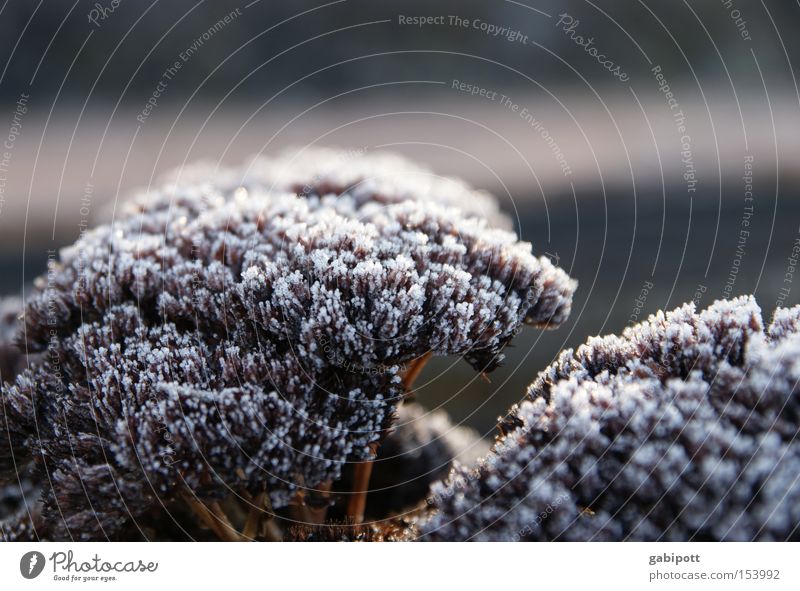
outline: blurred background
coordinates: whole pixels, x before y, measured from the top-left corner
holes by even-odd
[[[289,146],[317,145],[400,152],[442,174],[457,175],[497,196],[522,237],[580,281],[572,318],[557,332],[524,331],[508,351],[506,364],[484,383],[457,359],[436,359],[425,369],[417,397],[428,408],[445,407],[455,419],[491,437],[497,416],[523,396],[526,385],[565,347],[577,346],[590,335],[616,332],[656,311],[692,301],[703,307],[720,298],[755,292],[767,317],[776,306],[800,303],[800,275],[793,285],[800,228],[800,95],[795,67],[800,59],[800,3],[796,0],[690,0],[669,3],[644,0],[331,1],[128,0],[62,1],[7,0],[0,7],[0,256],[0,294],[20,294],[45,267],[48,251],[71,243],[116,200],[155,183],[167,171],[198,160],[236,165],[255,153],[273,154]]]

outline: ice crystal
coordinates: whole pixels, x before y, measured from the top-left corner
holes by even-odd
[[[230,493],[256,494],[265,488],[275,509],[287,505],[297,490],[339,478],[343,463],[367,459],[390,425],[403,390],[400,377],[406,364],[426,353],[462,356],[479,371],[490,371],[521,324],[554,327],[568,316],[574,282],[545,258],[534,258],[529,244],[489,224],[475,209],[474,194],[460,185],[449,193],[436,183],[404,185],[401,161],[391,160],[381,165],[398,167],[398,178],[386,184],[364,178],[357,188],[347,185],[378,161],[367,160],[337,181],[298,167],[284,183],[251,180],[232,184],[230,173],[210,182],[174,183],[134,199],[113,222],[85,233],[37,283],[37,291],[25,308],[26,345],[43,356],[2,392],[3,416],[9,436],[0,441],[0,475],[33,456],[44,481],[43,513],[53,539],[127,537],[163,502],[187,494],[209,502]]]
[[[800,308],[778,310],[769,329],[763,330],[760,310],[752,297],[718,302],[699,314],[688,304],[668,314],[660,313],[616,336],[593,338],[575,351],[567,350],[533,382],[526,401],[512,410],[494,450],[476,470],[458,469],[433,489],[430,501],[438,513],[422,528],[427,540],[800,540],[800,388]]]

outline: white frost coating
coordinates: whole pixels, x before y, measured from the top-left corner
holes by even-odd
[[[216,163],[201,162],[181,169],[168,175],[171,181],[193,189],[203,184],[209,190],[232,192],[241,186],[251,193],[291,192],[313,199],[324,198],[331,194],[346,197],[350,208],[360,208],[372,203],[380,207],[387,204],[423,199],[456,208],[475,217],[488,220],[493,226],[508,229],[512,223],[501,211],[496,200],[486,192],[473,189],[461,180],[437,175],[426,168],[393,153],[359,151],[343,152],[333,148],[292,148],[276,158],[260,156],[253,158],[249,164],[241,169],[221,167]]]
[[[764,333],[760,310],[751,296],[720,302],[697,314],[691,304],[666,314],[661,312],[616,336],[593,338],[575,351],[567,350],[531,384],[527,400],[513,409],[492,454],[474,472],[461,467],[432,489],[431,499],[438,512],[423,526],[424,539],[449,540],[799,540],[800,532],[800,307],[777,310],[772,324]]]
[[[114,536],[141,518],[158,502],[189,490],[209,498],[241,490],[254,493],[266,485],[274,508],[285,506],[299,488],[338,479],[343,462],[369,458],[371,445],[384,436],[402,393],[400,372],[403,365],[428,352],[461,355],[479,371],[492,370],[521,323],[555,327],[568,316],[575,283],[546,259],[533,257],[529,243],[519,242],[513,233],[489,226],[484,208],[497,211],[495,202],[455,181],[420,181],[416,167],[376,156],[341,166],[328,166],[318,153],[296,170],[285,160],[220,175],[201,183],[170,185],[133,199],[113,225],[87,231],[75,245],[63,251],[55,272],[37,282],[38,292],[25,307],[26,336],[32,349],[46,350],[54,332],[57,362],[49,355],[1,394],[22,437],[28,429],[27,452],[54,476],[44,492],[44,514],[53,538]],[[0,462],[11,456],[7,443],[0,442]]]

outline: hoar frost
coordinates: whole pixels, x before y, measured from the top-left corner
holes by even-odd
[[[618,336],[593,338],[575,351],[567,350],[531,385],[526,401],[511,410],[493,450],[475,470],[456,468],[446,481],[432,487],[430,502],[436,512],[422,527],[423,540],[699,540],[800,540],[800,387],[800,308],[778,309],[769,328],[764,331],[759,307],[751,296],[720,302],[697,314],[690,303],[668,314],[660,312]]]
[[[339,478],[343,463],[368,459],[391,424],[403,390],[400,375],[407,364],[427,353],[463,356],[477,371],[490,371],[521,324],[552,328],[567,318],[575,283],[545,258],[533,257],[530,246],[500,227],[504,223],[492,199],[456,181],[440,179],[396,157],[373,155],[343,158],[330,151],[312,151],[304,155],[257,161],[242,171],[219,171],[219,177],[194,174],[134,199],[120,208],[116,221],[85,233],[76,244],[61,251],[60,262],[38,281],[24,312],[26,347],[40,356],[2,391],[3,422],[8,435],[0,443],[0,478],[12,478],[19,470],[32,470],[43,488],[37,536],[55,539],[145,538],[147,520],[186,495],[210,503],[229,495],[266,493],[273,508],[285,507],[299,490]],[[5,525],[6,538],[31,529]]]

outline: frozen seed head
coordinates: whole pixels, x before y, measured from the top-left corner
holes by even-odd
[[[239,491],[255,494],[266,488],[274,509],[286,506],[299,489],[338,479],[344,462],[369,459],[372,446],[384,437],[403,393],[401,379],[405,364],[429,352],[462,356],[481,372],[491,370],[522,323],[551,328],[567,318],[575,285],[562,270],[531,254],[531,247],[507,231],[493,228],[471,208],[472,193],[463,188],[464,210],[455,198],[418,185],[404,193],[393,184],[380,193],[321,184],[316,176],[304,181],[317,189],[303,192],[287,182],[274,190],[261,181],[238,186],[225,175],[218,181],[171,185],[132,200],[119,220],[85,233],[39,281],[25,312],[28,346],[44,355],[3,392],[4,408],[11,424],[12,446],[0,441],[0,469],[8,468],[13,455],[36,457],[40,473],[50,476],[42,499],[52,538],[127,537],[156,505],[189,491],[205,502]],[[359,169],[366,175],[371,159]]]
[[[307,147],[290,149],[276,157],[255,156],[244,168],[230,168],[207,162],[198,163],[173,172],[167,177],[180,184],[213,186],[225,191],[232,191],[241,186],[252,192],[288,192],[307,197],[321,197],[327,195],[346,195],[359,206],[368,202],[387,205],[407,201],[435,202],[444,206],[457,208],[463,213],[487,220],[492,226],[507,229],[512,227],[511,220],[500,210],[497,200],[485,191],[475,190],[459,179],[437,175],[430,170],[393,153],[358,148],[346,151],[330,148]]]
[[[433,487],[430,501],[437,511],[422,529],[426,540],[800,540],[800,387],[800,307],[778,310],[769,329],[763,330],[760,310],[752,296],[718,302],[699,314],[688,304],[668,314],[660,313],[616,336],[593,338],[575,351],[567,350],[531,384],[527,400],[512,410],[492,453],[475,470],[455,469],[447,481]]]

